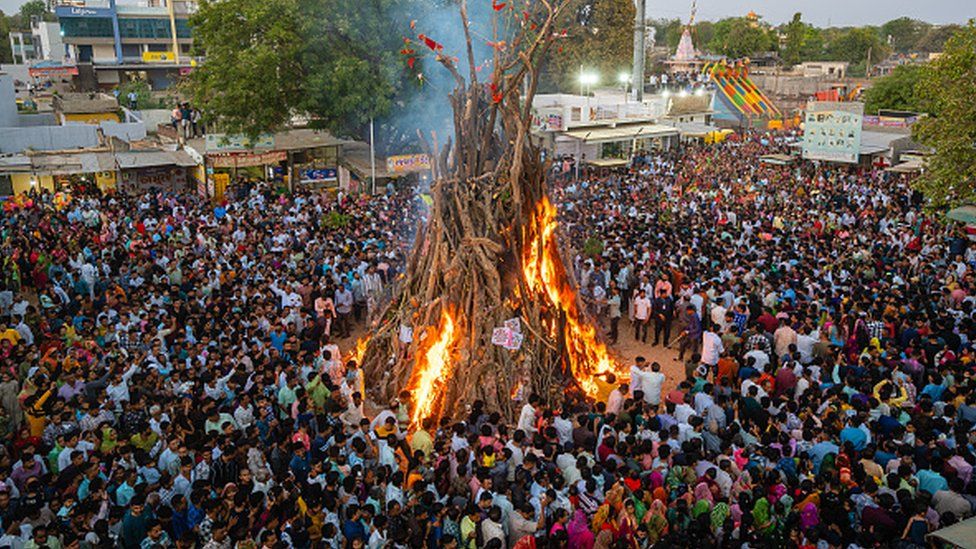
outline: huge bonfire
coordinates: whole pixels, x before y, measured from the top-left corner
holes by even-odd
[[[466,1],[460,2],[460,23],[467,43],[465,61],[446,55],[438,42],[422,33],[417,38],[418,47],[425,48],[454,78],[455,88],[449,99],[454,113],[454,135],[441,145],[435,136],[419,136],[434,159],[430,219],[418,234],[404,277],[399,281],[398,294],[371,335],[357,344],[353,359],[359,359],[377,393],[368,396],[383,404],[405,389],[410,395],[410,423],[416,427],[426,418],[459,415],[476,400],[512,416],[517,402],[532,392],[552,402],[570,396],[595,398],[621,371],[585,314],[560,249],[556,210],[546,194],[545,166],[539,150],[530,138],[531,104],[538,83],[539,65],[559,36],[554,27],[566,5],[565,0],[538,0],[522,6],[495,4],[492,70],[486,81],[479,81],[479,66],[474,57]]]

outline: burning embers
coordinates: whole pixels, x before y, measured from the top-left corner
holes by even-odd
[[[450,312],[445,309],[442,313],[440,322],[436,329],[430,331],[418,350],[416,361],[408,386],[413,398],[413,409],[411,415],[411,427],[419,427],[423,419],[435,414],[436,410],[442,405],[446,383],[452,374],[452,348],[457,338],[455,320]]]
[[[563,312],[565,319],[563,336],[570,368],[573,376],[589,397],[597,399],[600,389],[598,379],[608,373],[621,374],[606,345],[598,339],[595,327],[589,324],[579,308],[576,292],[571,283],[558,251],[556,209],[545,196],[536,205],[534,215],[530,222],[525,239],[526,245],[523,255],[523,272],[529,289],[540,297],[547,299],[553,309]]]

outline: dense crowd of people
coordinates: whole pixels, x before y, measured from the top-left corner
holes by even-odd
[[[517,418],[506,418],[476,401],[467,416],[409,425],[409,393],[392,403],[367,403],[363,373],[333,342],[375,311],[403,263],[423,202],[408,190],[371,199],[313,194],[279,195],[263,185],[240,188],[216,208],[191,196],[75,196],[68,202],[44,194],[5,211],[0,234],[3,255],[0,323],[0,547],[248,548],[311,547],[609,548],[686,547],[928,547],[927,533],[973,515],[976,407],[973,374],[973,249],[958,229],[925,212],[904,178],[873,169],[817,165],[781,166],[758,162],[760,155],[786,150],[788,137],[752,135],[725,143],[643,154],[626,170],[556,183],[553,189],[583,300],[610,340],[636,339],[638,347],[671,346],[684,366],[682,379],[668,380],[661,364],[638,358],[603,402],[546,402],[528,394]]]

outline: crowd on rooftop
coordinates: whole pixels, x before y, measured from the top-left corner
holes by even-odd
[[[366,328],[403,265],[424,202],[407,188],[370,199],[314,193],[279,194],[267,185],[241,185],[217,206],[191,195],[130,197],[80,192],[67,201],[42,193],[5,210],[0,225],[2,290],[0,298],[0,547],[400,548],[929,547],[928,533],[972,516],[976,505],[973,367],[974,252],[964,234],[925,209],[904,178],[869,167],[764,165],[759,156],[786,149],[785,138],[750,134],[727,143],[640,154],[628,169],[556,184],[552,190],[585,304],[610,340],[637,339],[638,347],[671,346],[684,367],[680,379],[668,380],[661,364],[638,358],[602,402],[547,402],[527,394],[516,418],[505,417],[476,401],[467,416],[409,425],[409,393],[392,403],[370,403],[363,373],[335,340]]]

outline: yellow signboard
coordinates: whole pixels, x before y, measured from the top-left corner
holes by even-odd
[[[117,184],[117,175],[115,171],[101,171],[96,173],[96,181],[97,185],[103,192],[111,189],[115,189]]]
[[[169,62],[171,63],[175,62],[175,56],[173,52],[167,51],[147,51],[142,53],[142,61],[148,63]]]
[[[230,182],[230,178],[229,174],[223,173],[215,173],[213,177],[214,186],[213,197],[215,201],[219,201],[223,199],[226,190]]]
[[[398,174],[431,170],[431,161],[429,156],[425,154],[414,154],[412,155],[407,155],[391,156],[387,158],[387,171]]]

